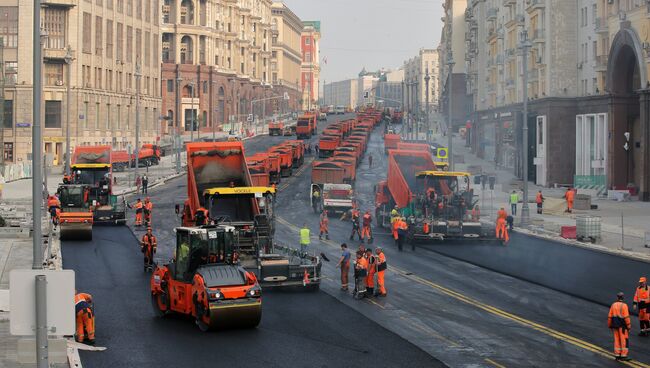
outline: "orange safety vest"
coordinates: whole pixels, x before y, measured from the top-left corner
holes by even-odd
[[[497,213],[497,218],[500,219],[498,218],[503,218],[505,220],[507,216],[507,214],[505,210],[499,210]]]
[[[143,206],[142,202],[136,202],[135,206],[136,212],[140,212],[142,210]]]
[[[623,328],[627,329],[631,329],[631,324],[629,314],[628,305],[622,302],[618,301],[612,304],[609,311],[608,318],[608,327],[614,329]]]
[[[358,261],[357,259],[356,267],[357,269],[362,270],[367,270],[368,266],[368,260],[363,257],[361,257]]]
[[[90,294],[86,293],[77,293],[75,296],[75,305],[81,302],[92,303],[92,297]]]
[[[572,190],[568,190],[565,195],[567,201],[572,202],[574,200],[575,192]]]
[[[633,302],[636,304],[640,304],[642,303],[646,305],[650,304],[650,290],[647,285],[644,287],[637,287],[634,297]]]
[[[378,270],[380,265],[386,262],[386,258],[384,253],[382,252],[377,255],[378,259],[377,264],[378,268]],[[381,272],[383,271],[378,271]]]
[[[539,204],[543,202],[543,197],[541,193],[537,193],[536,199],[536,203]]]

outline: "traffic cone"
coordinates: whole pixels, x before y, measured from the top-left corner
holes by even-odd
[[[309,274],[305,268],[304,272],[303,281],[303,286],[310,284],[309,275]]]

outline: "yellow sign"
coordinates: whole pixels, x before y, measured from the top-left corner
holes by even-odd
[[[276,192],[276,189],[271,187],[235,187],[233,188],[226,187],[222,188],[213,188],[204,190],[204,195],[229,195],[252,194],[264,194],[268,193],[273,194]]]
[[[444,159],[448,158],[448,152],[447,148],[438,148],[437,151],[436,156],[437,154],[437,158]]]
[[[439,171],[421,171],[416,174],[417,177],[424,176],[432,176],[453,177],[457,177],[461,176],[468,177],[470,176],[470,173],[466,172],[461,172]]]
[[[43,137],[43,141],[46,142],[56,142],[58,143],[65,142],[65,138],[63,137]]]
[[[110,166],[110,164],[101,163],[99,164],[75,164],[71,165],[72,169],[92,169],[109,168]]]

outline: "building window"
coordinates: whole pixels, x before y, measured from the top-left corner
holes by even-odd
[[[189,64],[193,63],[193,57],[192,53],[193,49],[192,45],[192,41],[191,37],[187,36],[185,36],[181,39],[180,60],[181,58],[180,63],[184,64],[185,63],[189,63]]]
[[[5,62],[5,85],[14,85],[16,84],[17,72],[17,62],[13,61],[9,61]]]
[[[119,13],[123,13],[124,1],[125,0],[117,0],[117,10]]]
[[[311,52],[306,52],[305,55],[305,61],[307,62],[311,62],[312,60],[311,56]]]
[[[170,23],[170,17],[171,5],[171,1],[169,0],[164,0],[164,4],[162,8],[163,19],[163,23]]]
[[[107,20],[106,23],[106,56],[109,60],[113,58],[113,21],[111,20]]]
[[[13,128],[13,100],[4,100],[3,120],[3,124],[4,128]]]
[[[309,45],[311,44],[311,40],[310,37],[306,37],[305,40],[305,45]]]
[[[101,56],[102,54],[103,41],[102,43],[103,36],[103,31],[102,33],[103,25],[103,21],[102,17],[98,16],[96,16],[95,38],[95,46],[96,50],[95,51],[96,55]]]
[[[106,120],[105,129],[108,130],[111,128],[111,106],[110,104],[106,104]]]
[[[3,43],[4,47],[9,48],[17,48],[18,42],[18,6],[2,6],[0,9],[0,35],[3,39]]]
[[[136,62],[138,62],[142,63],[142,57],[141,59],[142,53],[142,30],[140,29],[136,29],[136,52],[135,50],[136,58]]]
[[[131,26],[127,26],[127,31],[126,50],[126,54],[127,62],[132,62],[133,60],[133,29]]]
[[[4,150],[3,157],[5,162],[13,162],[14,160],[14,156],[13,158],[14,153],[13,146],[13,142],[5,142],[4,145]]]
[[[96,102],[95,120],[95,124],[94,126],[95,130],[99,129],[100,123],[100,103],[98,102]]]
[[[82,39],[82,52],[87,53],[92,53],[92,42],[91,38],[92,34],[89,30],[85,32],[81,32],[83,33]],[[90,13],[84,12],[83,15],[83,29],[88,30],[92,29],[91,27],[92,17]]]
[[[133,14],[133,0],[127,0],[127,7],[126,11],[128,16],[132,16]]]
[[[165,62],[173,62],[172,54],[171,49],[171,45],[173,41],[173,34],[168,33],[164,33],[162,39],[162,61]]]
[[[66,8],[50,7],[42,8],[41,18],[41,22],[43,26],[43,31],[47,33],[47,36],[45,44],[45,48],[54,49],[64,49],[66,46]]]
[[[120,61],[124,61],[123,60],[124,34],[123,33],[123,24],[118,22],[117,24],[116,37],[117,46],[116,47],[116,60]]]
[[[159,66],[157,62],[159,54],[159,38],[158,34],[154,34],[153,37],[153,50],[152,54],[153,54],[152,60],[152,65],[156,70]]]
[[[137,1],[136,2],[136,15],[137,19],[142,19],[142,9],[143,11],[142,2],[144,0],[139,0]]]
[[[150,62],[151,48],[150,49],[151,43],[151,36],[149,31],[145,31],[144,43],[144,58],[143,62],[146,67],[150,66]]]
[[[44,63],[44,69],[45,85],[50,86],[63,86],[63,64],[49,63]]]
[[[173,92],[174,90],[174,81],[175,80],[170,79],[166,80],[167,88],[167,92]]]
[[[193,18],[194,14],[193,4],[192,1],[188,0],[183,0],[181,4],[180,15],[180,23],[183,24],[193,24],[194,22]]]
[[[45,101],[45,128],[61,128],[61,101]]]
[[[116,129],[118,130],[120,129],[121,111],[121,105],[119,104],[115,107],[117,107],[116,118]]]
[[[83,117],[85,128],[88,128],[89,126],[89,103],[90,102],[86,101],[84,103],[84,113]]]
[[[208,93],[208,83],[207,81],[203,81],[203,93],[206,94]]]

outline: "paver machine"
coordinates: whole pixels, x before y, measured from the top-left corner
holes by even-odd
[[[208,212],[207,221],[234,227],[234,241],[239,263],[246,269],[255,273],[263,287],[284,286],[307,286],[317,289],[320,282],[321,262],[320,257],[299,255],[293,248],[283,246],[274,242],[275,222],[274,209],[275,191],[273,187],[253,186],[250,174],[245,159],[243,142],[212,142],[208,143],[192,143],[187,145],[188,171],[188,198],[184,205],[182,218],[184,226],[197,226],[197,212],[204,208]]]
[[[124,199],[113,194],[112,189],[112,154],[110,146],[77,146],[74,152],[71,165],[72,179],[71,184],[62,184],[58,190],[62,206],[61,223],[61,238],[75,237],[90,238],[93,224],[107,224],[124,225],[126,221],[126,205]],[[92,221],[87,221],[89,212],[91,213]]]
[[[203,331],[221,328],[254,328],[261,322],[262,307],[261,288],[254,273],[247,271],[237,263],[235,227],[222,225],[208,225],[197,227],[180,227],[175,229],[176,239],[175,256],[168,264],[157,266],[152,275],[150,282],[152,307],[160,318],[172,312],[193,317],[198,327]]]

